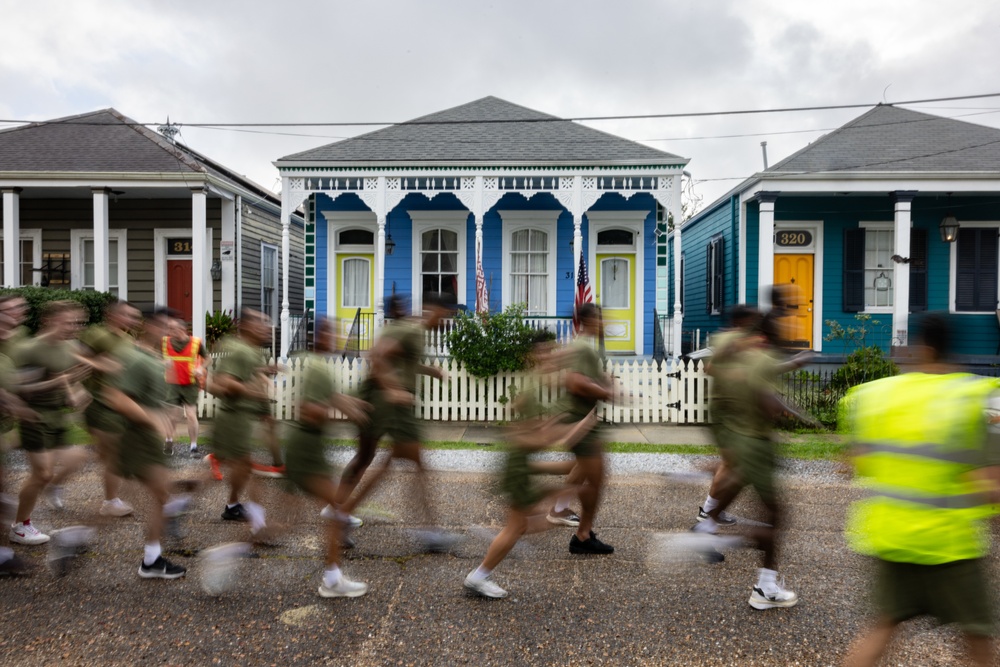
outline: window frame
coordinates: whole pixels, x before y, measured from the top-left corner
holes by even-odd
[[[949,313],[961,315],[976,315],[981,316],[990,314],[996,311],[961,311],[956,308],[957,290],[957,265],[958,239],[954,243],[950,243],[949,256]],[[961,228],[994,228],[998,233],[997,243],[998,247],[997,294],[1000,299],[1000,221],[961,221]],[[999,304],[996,308],[1000,308]]]
[[[273,294],[271,300],[271,305],[272,313],[269,317],[273,326],[275,319],[275,314],[280,315],[279,295],[280,289],[280,263],[279,246],[262,241],[260,243],[260,298],[261,312],[267,315],[267,312],[264,306],[265,302],[266,288],[264,282],[264,261],[265,251],[273,251],[274,255],[274,279]]]
[[[706,306],[707,314],[711,316],[721,316],[725,308],[725,242],[724,235],[720,233],[710,237],[707,245],[708,255],[706,265]],[[717,283],[717,276],[721,278],[721,284]]]
[[[469,271],[468,226],[471,213],[465,209],[461,211],[408,211],[412,222],[411,271],[411,301],[414,315],[422,313],[422,278],[423,274],[421,258],[423,233],[435,229],[445,229],[458,234],[457,297],[458,304],[467,304],[467,275]]]
[[[94,242],[94,234],[93,229],[70,229],[71,240],[70,253],[70,277],[71,289],[75,290],[94,289],[84,286],[84,242],[89,241]],[[108,229],[108,241],[117,241],[118,281],[118,300],[128,301],[127,229],[122,228]]]
[[[606,276],[604,264],[607,262],[613,262],[620,261],[625,263],[625,272],[628,285],[626,289],[627,301],[624,306],[611,306],[606,304],[604,285],[600,283],[601,304],[601,308],[605,310],[631,310],[633,306],[631,283],[631,273],[633,269],[634,256],[613,255],[599,260],[601,280]]]
[[[868,235],[870,231],[889,231],[892,244],[890,251],[890,256],[896,252],[895,245],[895,223],[892,221],[859,221],[858,227],[865,230],[865,252],[867,255],[867,247]],[[887,306],[875,306],[869,305],[865,299],[864,309],[859,312],[870,314],[892,314],[894,311],[894,304],[897,296],[895,287],[893,287],[891,303]],[[895,280],[895,271],[893,265],[882,269],[891,280]],[[866,280],[869,269],[866,264],[863,269]],[[865,290],[867,294],[867,284],[865,284]]]
[[[516,211],[500,210],[499,214],[502,222],[501,263],[502,274],[501,285],[502,307],[506,308],[513,304],[512,267],[513,237],[515,232],[532,229],[546,233],[548,238],[547,246],[546,311],[543,316],[535,313],[535,317],[551,317],[557,315],[557,284],[556,279],[558,255],[558,219],[562,210]]]
[[[374,263],[373,259],[366,256],[356,256],[343,253],[348,256],[342,258],[338,256],[336,259],[338,265],[337,270],[341,270],[338,277],[342,283],[346,283],[342,269],[347,262],[352,260],[363,261],[368,265],[369,287],[366,294],[368,301],[367,305],[346,305],[345,300],[347,293],[344,284],[341,284],[341,298],[339,306],[342,309],[356,309],[360,308],[364,313],[373,310],[373,305],[371,301],[373,290],[372,280]]]
[[[41,277],[43,272],[33,270],[42,267],[42,228],[21,228],[19,231],[19,243],[28,240],[32,241],[32,278],[30,285],[37,286],[41,286]],[[2,255],[0,255],[0,284],[3,284],[2,261]],[[0,226],[0,243],[3,239],[2,226]],[[21,260],[22,266],[24,263],[24,258],[22,255]]]

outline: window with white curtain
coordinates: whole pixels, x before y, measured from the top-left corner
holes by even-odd
[[[458,300],[458,276],[459,266],[458,233],[448,229],[432,229],[421,233],[421,286],[423,294],[438,292],[452,295]]]
[[[894,253],[894,233],[891,227],[881,228],[872,226],[866,229],[865,236],[865,306],[868,311],[883,308],[888,310],[893,306],[894,296],[893,278],[894,274],[894,265],[890,258]]]
[[[81,288],[87,290],[95,290],[95,263],[94,259],[95,249],[94,238],[82,238],[82,281]],[[119,296],[119,268],[118,239],[109,239],[108,244],[108,291],[116,296]]]
[[[370,283],[371,269],[369,260],[364,258],[349,258],[343,260],[342,269],[342,288],[343,308],[370,308],[370,294],[371,290]]]
[[[277,307],[278,278],[277,280],[278,252],[278,247],[262,243],[261,248],[261,312],[273,322]]]
[[[629,300],[629,260],[622,258],[610,258],[601,260],[601,306],[605,309],[626,309],[630,307]]]
[[[548,233],[535,229],[522,229],[513,232],[511,236],[511,303],[525,303],[528,315],[546,315],[548,311]]]

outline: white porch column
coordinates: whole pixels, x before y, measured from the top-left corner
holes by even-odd
[[[92,188],[93,202],[93,232],[94,254],[94,290],[105,293],[109,288],[109,200],[110,188]],[[74,248],[71,252],[79,252],[80,248]],[[127,267],[119,267],[119,271],[125,271]]]
[[[573,203],[572,212],[574,219],[573,254],[574,260],[574,295],[579,279],[580,256],[583,251],[582,244],[582,218],[584,213],[582,195],[582,176],[578,175],[574,176],[573,189]]]
[[[682,210],[682,175],[673,175],[672,180],[670,207],[670,214],[673,218],[674,228],[673,244],[674,270],[674,295],[672,329],[672,356],[676,359],[681,355],[681,342],[683,321],[681,288],[682,282],[681,264],[682,242],[681,238]]]
[[[7,287],[20,287],[20,251],[19,232],[20,228],[19,209],[19,195],[23,189],[15,187],[2,189],[3,203],[3,237],[5,241],[3,252],[3,284]]]
[[[280,319],[281,340],[280,345],[280,356],[283,361],[287,359],[290,342],[289,299],[289,277],[288,272],[290,253],[290,226],[292,211],[291,194],[289,190],[289,178],[282,178],[282,195],[281,214],[282,234],[281,238],[282,248],[281,270],[282,274],[282,301]]]
[[[384,307],[384,283],[386,248],[386,225],[387,215],[384,213],[377,213],[376,261],[375,272],[376,276],[375,295],[375,306],[376,328],[381,328],[385,318]]]
[[[222,311],[231,310],[235,312],[236,296],[236,252],[235,248],[236,226],[236,210],[239,197],[236,197],[236,201],[223,198],[221,204],[221,229],[220,252],[221,278],[221,296],[220,307]]]
[[[774,282],[774,217],[775,203],[778,193],[761,191],[755,194],[759,205],[758,271],[758,307],[762,310],[768,310],[771,305],[771,288]]]
[[[202,187],[192,188],[192,331],[193,335],[203,340],[205,336],[205,325],[206,313],[211,304],[206,304],[204,288],[207,276],[207,269],[206,259],[210,254],[210,249],[206,249],[207,233],[207,190]]]
[[[909,310],[910,278],[909,262],[895,262],[893,278],[894,291],[893,310],[893,334],[892,345],[907,346]],[[910,258],[911,216],[912,201],[917,191],[897,191],[893,193],[894,211],[894,244],[895,254],[906,258]]]

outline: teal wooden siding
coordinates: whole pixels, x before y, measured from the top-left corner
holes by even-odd
[[[725,322],[725,310],[737,302],[738,272],[738,227],[735,216],[739,198],[731,198],[717,202],[715,206],[695,216],[682,230],[682,253],[685,259],[683,330],[688,331],[698,329],[704,335],[722,328]],[[708,312],[708,303],[706,251],[711,239],[720,235],[724,241],[725,272],[722,313],[713,315]],[[672,243],[669,252],[671,267],[673,260]],[[671,268],[671,291],[673,281]]]

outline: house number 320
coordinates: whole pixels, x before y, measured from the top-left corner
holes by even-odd
[[[788,230],[790,231],[779,231],[776,235],[776,245],[786,247],[796,247],[807,246],[812,243],[812,233],[808,231]]]

